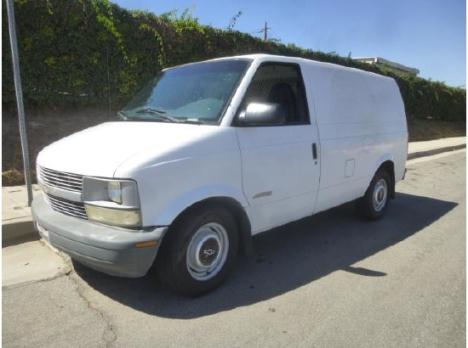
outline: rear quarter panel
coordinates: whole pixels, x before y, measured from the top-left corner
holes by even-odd
[[[321,168],[320,187],[317,200],[316,212],[327,209],[363,196],[376,170],[385,160],[394,162],[396,182],[403,177],[407,152],[407,126],[404,108],[398,87],[393,79],[352,69],[337,67],[318,66],[313,64],[306,64],[303,68],[307,87],[312,95],[313,110],[316,114],[317,124],[320,137],[320,150]]]

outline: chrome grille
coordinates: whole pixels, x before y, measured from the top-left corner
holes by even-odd
[[[39,167],[40,174],[40,178],[45,184],[66,190],[78,192],[82,192],[83,176],[81,175],[57,171],[41,167]]]
[[[56,211],[67,215],[85,219],[87,219],[87,215],[84,206],[83,202],[77,202],[71,201],[48,194],[46,194],[47,200],[52,208],[52,209]]]

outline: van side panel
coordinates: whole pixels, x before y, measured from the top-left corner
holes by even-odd
[[[326,66],[314,64],[305,64],[304,68],[307,87],[313,95],[320,138],[321,179],[315,212],[327,209],[363,196],[377,168],[387,159],[395,163],[395,182],[403,177],[407,152],[407,129],[405,112],[398,87],[393,79],[353,69]]]

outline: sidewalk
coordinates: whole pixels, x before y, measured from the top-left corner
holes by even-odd
[[[25,186],[2,187],[2,235],[3,247],[32,240],[39,239],[38,233],[34,231],[32,221],[30,209],[27,205],[27,195]],[[444,152],[465,148],[466,144],[466,137],[454,137],[436,140],[419,142],[410,142],[408,148],[408,159],[411,159],[438,154]],[[35,194],[40,190],[38,185],[33,185],[33,193]]]
[[[19,186],[2,187],[2,235],[3,247],[28,241],[39,239],[39,235],[33,229],[31,213],[30,207],[27,206],[27,191],[25,185]],[[33,185],[33,196],[37,194],[40,190],[39,185]]]
[[[51,279],[70,272],[71,267],[66,258],[62,258],[51,246],[47,245],[42,241],[31,241],[8,247],[2,248],[2,287],[9,287],[36,281],[40,280]]]
[[[446,138],[428,141],[410,142],[408,148],[408,159],[412,159],[420,157],[434,155],[439,153],[461,149],[466,147],[466,137],[453,137],[451,138]]]

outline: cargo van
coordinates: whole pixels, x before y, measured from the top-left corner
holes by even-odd
[[[251,236],[356,199],[361,214],[372,220],[381,218],[395,192],[395,184],[404,177],[408,136],[405,112],[398,86],[393,79],[365,71],[299,58],[257,54],[224,58],[189,64],[163,70],[142,89],[119,114],[115,122],[107,122],[64,138],[44,148],[37,157],[37,179],[44,192],[35,198],[32,207],[36,228],[45,240],[80,263],[107,274],[128,277],[142,277],[154,264],[162,282],[177,292],[188,295],[200,295],[220,285],[233,267],[236,258],[252,251]]]

